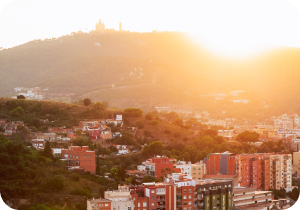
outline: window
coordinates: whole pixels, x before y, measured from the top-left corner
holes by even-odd
[[[140,202],[138,202],[138,207],[140,207]]]
[[[183,199],[186,199],[186,196],[184,196]]]
[[[84,155],[84,158],[86,158],[86,155]]]
[[[103,207],[103,204],[99,204],[99,207]]]
[[[151,198],[153,201],[155,199],[153,195]]]
[[[191,195],[189,195],[189,199],[191,199]]]
[[[152,190],[151,193],[154,193],[154,190]]]
[[[78,156],[76,156],[76,159],[78,159]]]
[[[154,203],[151,203],[151,206],[154,206]]]
[[[185,190],[182,192],[186,193],[188,191]]]
[[[115,198],[115,201],[118,201],[118,198]]]
[[[91,155],[89,155],[89,158],[91,158]]]
[[[143,207],[147,207],[147,202],[143,202]]]
[[[108,204],[105,204],[105,207],[108,207]]]

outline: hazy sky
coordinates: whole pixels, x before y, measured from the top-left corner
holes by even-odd
[[[118,29],[118,25],[121,20],[124,29],[133,31],[146,32],[154,30],[163,31],[181,31],[194,33],[201,43],[207,47],[218,52],[236,55],[252,52],[254,50],[275,44],[296,47],[300,47],[300,20],[299,9],[300,1],[296,0],[192,0],[179,1],[173,0],[128,0],[124,1],[104,0],[1,0],[0,11],[0,47],[8,48],[25,43],[34,39],[41,39],[57,37],[81,30],[85,32],[95,29],[96,22],[101,18],[104,22],[107,28],[113,28]]]

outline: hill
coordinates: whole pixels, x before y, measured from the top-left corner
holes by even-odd
[[[251,101],[263,101],[269,105],[268,111],[263,110],[269,115],[279,114],[285,111],[299,111],[299,96],[294,92],[299,86],[298,79],[300,75],[299,66],[300,49],[282,47],[271,50],[256,56],[243,59],[226,59],[213,55],[194,42],[192,38],[185,34],[174,32],[150,33],[106,33],[102,34],[84,33],[75,33],[55,39],[37,40],[9,49],[1,50],[0,55],[0,86],[1,94],[7,94],[11,92],[13,87],[20,86],[31,87],[35,86],[46,87],[58,92],[75,92],[76,96],[69,100],[74,101],[87,97],[91,98],[95,101],[106,100],[113,106],[122,108],[131,107],[139,107],[146,111],[153,110],[154,106],[173,104],[187,105],[202,110],[215,103],[215,99],[208,100],[202,96],[220,93],[226,93],[233,90],[246,90],[250,95]],[[252,106],[262,108],[261,104],[253,102]],[[199,103],[199,101],[210,101],[206,103]]]

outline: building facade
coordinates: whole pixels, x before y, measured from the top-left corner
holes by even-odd
[[[89,151],[89,147],[87,146],[81,146],[83,147],[77,146],[69,146],[68,149],[62,149],[61,152],[61,157],[63,160],[67,162],[67,167],[70,169],[82,169],[85,171],[89,171],[94,174],[95,174],[96,169],[95,156],[95,151]]]

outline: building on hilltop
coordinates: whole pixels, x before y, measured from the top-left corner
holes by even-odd
[[[96,25],[96,32],[104,32],[105,28],[105,26],[104,21],[102,24],[101,18],[98,23]]]

